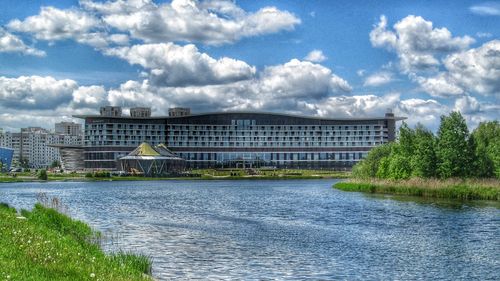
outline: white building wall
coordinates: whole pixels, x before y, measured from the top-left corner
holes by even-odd
[[[57,144],[82,145],[82,135],[68,135],[52,133],[45,130],[34,130],[21,133],[0,132],[0,146],[2,146],[14,149],[13,161],[13,165],[19,165],[21,158],[27,158],[30,168],[36,169],[48,167],[54,161],[60,161],[59,149],[48,146],[51,144]]]

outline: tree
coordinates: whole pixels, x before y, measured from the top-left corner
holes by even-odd
[[[472,136],[476,146],[475,152],[476,160],[476,175],[480,177],[491,177],[495,175],[500,178],[500,122],[496,121],[481,122],[477,128],[473,131]]]
[[[399,139],[398,146],[394,148],[396,148],[396,153],[404,157],[408,158],[412,156],[415,148],[415,131],[410,128],[409,127],[406,122],[403,122],[399,130]]]
[[[382,157],[380,161],[376,175],[377,178],[386,179],[384,178],[389,178],[389,168],[391,161],[390,155],[386,157]]]
[[[45,169],[41,169],[38,173],[38,179],[43,180],[47,180],[48,178],[47,171]]]
[[[435,138],[432,132],[428,130],[421,124],[417,124],[415,129],[414,146],[414,151],[411,157],[412,176],[420,177],[424,178],[428,178],[436,176],[436,172],[437,160],[435,148],[436,142]]]
[[[394,154],[396,155],[391,156],[390,161],[388,167],[388,175],[387,177],[391,179],[406,179],[410,178],[411,174],[411,167],[409,162],[407,158],[402,155],[398,154]]]
[[[59,161],[57,160],[55,160],[51,163],[50,168],[56,168],[61,166]]]
[[[441,178],[460,177],[466,177],[470,175],[473,170],[473,163],[475,151],[473,146],[475,142],[471,142],[469,132],[465,120],[459,112],[451,112],[449,116],[441,116],[441,123],[438,130],[437,141],[437,149],[436,153],[437,157],[437,168],[438,174]]]
[[[369,152],[366,158],[361,161],[353,167],[353,176],[359,178],[366,178],[375,177],[377,173],[381,159],[390,155],[392,143],[387,143],[374,148]]]
[[[29,167],[29,160],[26,158],[21,158],[20,161],[19,166],[20,164],[20,167],[24,169],[28,169]]]

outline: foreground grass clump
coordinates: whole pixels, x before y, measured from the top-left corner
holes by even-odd
[[[496,179],[451,179],[445,180],[412,178],[408,180],[378,180],[374,179],[368,180],[351,180],[347,182],[340,182],[335,184],[334,187],[340,190],[347,191],[355,191],[373,193],[404,195],[437,198],[444,198],[466,200],[493,200],[500,201],[500,180]]]
[[[0,280],[151,280],[151,276],[145,275],[151,273],[151,262],[148,257],[134,255],[130,253],[118,253],[110,255],[105,254],[99,246],[100,234],[92,230],[89,226],[82,222],[74,220],[54,209],[45,207],[38,202],[32,211],[23,210],[21,216],[12,208],[5,204],[0,204]]]

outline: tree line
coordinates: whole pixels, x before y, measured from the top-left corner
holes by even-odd
[[[500,125],[499,120],[483,122],[470,134],[464,118],[459,112],[452,112],[447,116],[441,116],[440,125],[436,135],[421,124],[412,129],[404,121],[399,131],[399,137],[397,141],[378,146],[370,151],[365,159],[353,167],[353,176],[359,178],[406,179],[414,177],[427,178],[460,178],[479,177],[484,178],[495,177],[500,178]]]

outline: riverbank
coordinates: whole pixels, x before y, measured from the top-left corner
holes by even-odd
[[[334,188],[345,191],[387,194],[415,196],[435,198],[443,198],[465,200],[491,200],[500,201],[500,180],[496,179],[486,179],[482,180],[476,179],[468,179],[464,180],[460,179],[438,180],[434,179],[415,179],[394,181],[373,179],[369,180],[353,180],[345,182],[339,182],[334,185]]]
[[[350,178],[350,172],[344,171],[318,170],[282,169],[202,169],[200,170],[193,170],[181,177],[177,176],[167,177],[120,176],[90,177],[83,173],[48,173],[48,177],[47,181],[73,181],[77,182],[96,181],[140,181],[163,180],[272,180],[311,179]],[[19,173],[15,175],[0,174],[0,183],[25,182],[46,182],[40,179],[33,173]]]
[[[82,222],[74,220],[52,209],[44,207],[40,203],[36,204],[32,211],[21,210],[21,215],[13,208],[0,202],[0,279],[5,280],[154,280],[148,275],[151,271],[151,262],[148,257],[136,255],[129,253],[118,253],[110,255],[105,254],[99,246],[100,234],[94,231],[87,225]]]

